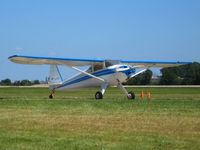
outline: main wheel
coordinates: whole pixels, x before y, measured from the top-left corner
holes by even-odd
[[[135,99],[135,93],[133,92],[129,92],[127,98],[130,99]]]
[[[95,98],[96,99],[103,99],[103,95],[99,90],[97,93],[96,91]]]

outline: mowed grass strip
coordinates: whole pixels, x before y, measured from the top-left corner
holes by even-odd
[[[79,91],[57,92],[55,100],[48,100],[49,91],[45,88],[0,88],[0,149],[89,149],[200,149],[200,88],[135,88],[137,98],[133,101],[127,100],[121,92],[116,88],[110,88],[106,93],[103,100],[98,101],[93,98],[95,92],[99,89],[86,89]],[[140,101],[139,94],[141,90],[145,91],[150,90],[153,98],[149,101],[145,99]]]

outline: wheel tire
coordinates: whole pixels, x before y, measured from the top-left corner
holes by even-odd
[[[49,99],[53,99],[53,95],[51,93],[49,96]]]
[[[96,99],[103,99],[103,95],[99,90],[97,93],[96,91],[95,98]]]
[[[135,99],[135,93],[133,92],[129,92],[128,95],[130,95],[126,97],[129,99]]]

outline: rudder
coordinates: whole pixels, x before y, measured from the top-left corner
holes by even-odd
[[[58,85],[62,84],[63,81],[61,75],[57,66],[58,65],[50,65],[50,75],[48,81],[49,86],[50,84],[50,89],[52,89]]]

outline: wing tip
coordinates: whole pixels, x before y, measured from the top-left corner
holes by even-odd
[[[18,55],[11,55],[13,56],[9,56],[8,59],[11,59],[15,57],[18,57]]]

